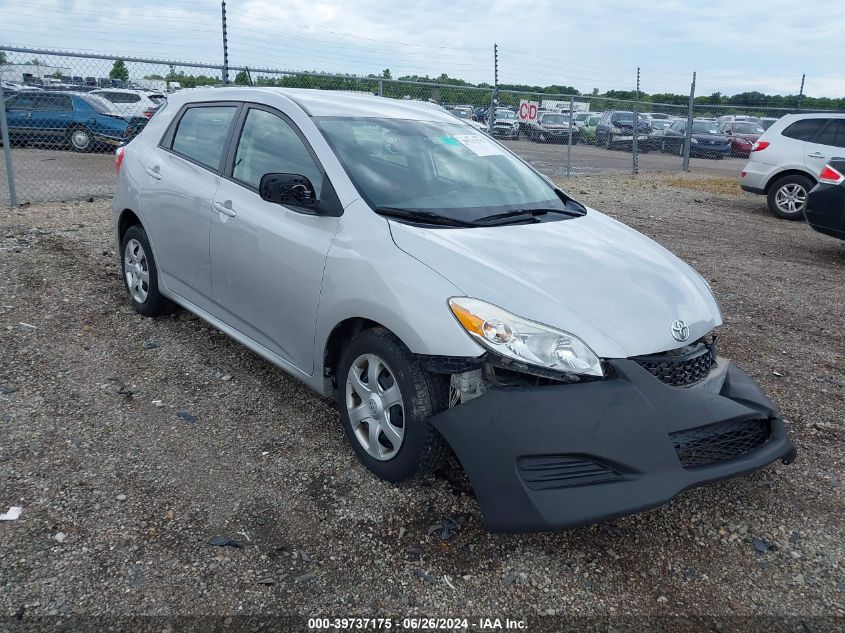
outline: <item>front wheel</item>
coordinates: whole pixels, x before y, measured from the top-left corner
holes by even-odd
[[[428,421],[432,415],[448,407],[448,383],[445,377],[426,372],[415,357],[395,335],[382,327],[362,331],[353,338],[343,352],[337,371],[337,396],[343,427],[348,439],[360,461],[377,476],[388,481],[399,482],[423,476],[437,469],[444,461],[447,448],[444,440]]]
[[[807,195],[814,185],[810,178],[797,174],[786,176],[778,180],[770,187],[767,197],[768,207],[772,214],[779,218],[791,220],[803,220],[806,203]]]

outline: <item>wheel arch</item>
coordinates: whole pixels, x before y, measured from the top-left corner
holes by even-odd
[[[133,210],[126,208],[119,215],[117,226],[117,232],[118,244],[121,243],[126,232],[132,225],[139,225],[143,227],[143,223],[141,222],[140,218]]]
[[[809,178],[815,185],[819,180],[808,171],[800,169],[792,169],[787,169],[777,173],[770,177],[764,188],[764,193],[768,194],[773,184],[784,177],[792,175],[797,175]]]
[[[331,393],[335,390],[334,379],[336,370],[345,346],[353,337],[363,330],[377,328],[384,328],[396,336],[407,346],[405,342],[390,328],[375,320],[364,317],[349,317],[336,324],[330,332],[323,347],[322,366],[324,381],[324,393]]]

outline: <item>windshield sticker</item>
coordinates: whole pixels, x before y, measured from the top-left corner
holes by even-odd
[[[466,147],[478,156],[504,155],[504,152],[502,148],[492,141],[483,136],[468,134],[470,135],[454,135],[453,138]]]
[[[443,144],[451,146],[460,146],[460,142],[451,136],[444,136],[439,139]]]

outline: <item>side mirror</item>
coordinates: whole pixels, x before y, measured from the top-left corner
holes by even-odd
[[[318,203],[314,187],[308,178],[300,174],[278,173],[269,173],[262,176],[259,185],[259,194],[263,200],[274,203],[310,207]]]

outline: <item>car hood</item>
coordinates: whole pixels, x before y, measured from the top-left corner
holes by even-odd
[[[402,250],[441,274],[468,296],[492,303],[517,315],[565,330],[583,339],[602,358],[623,358],[675,349],[701,337],[721,323],[721,313],[707,283],[693,269],[657,243],[630,228],[592,209],[584,217],[524,225],[458,229],[420,227],[389,220],[394,243]],[[685,344],[673,339],[671,325],[677,319],[685,321],[691,333]]]

